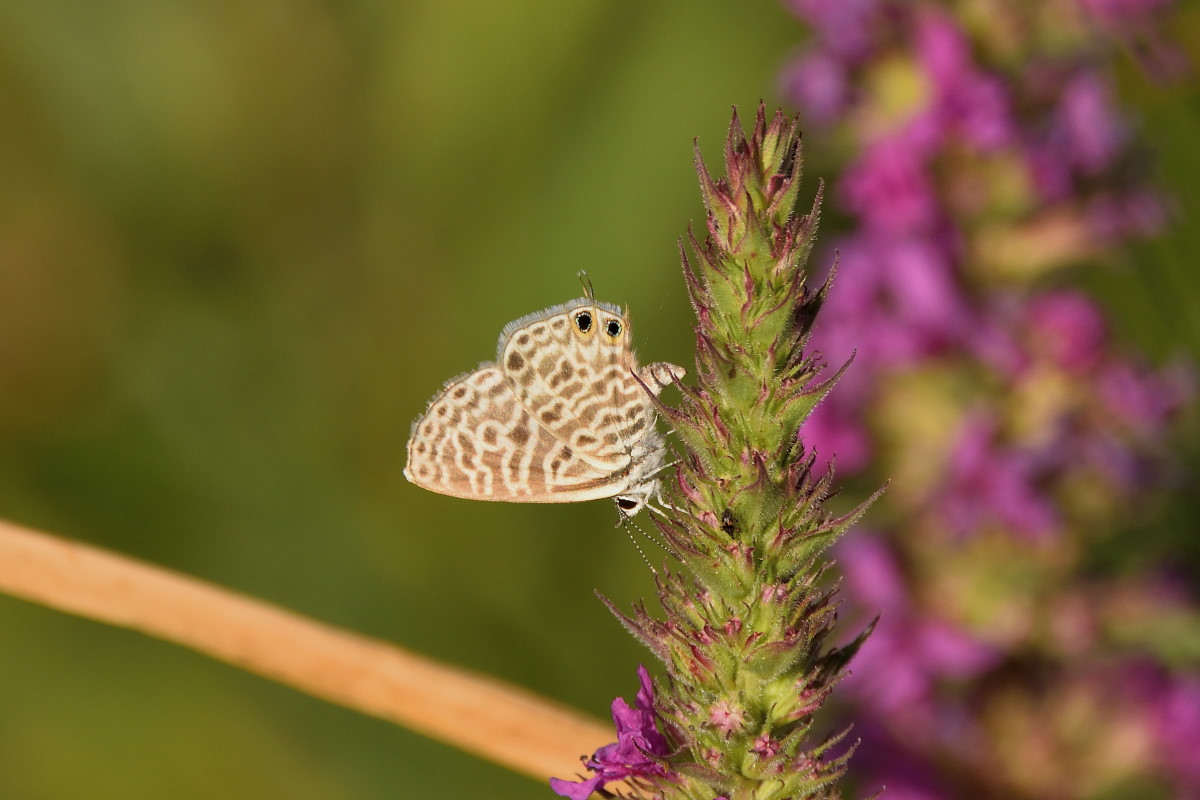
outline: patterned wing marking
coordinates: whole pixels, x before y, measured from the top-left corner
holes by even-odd
[[[617,470],[628,466],[633,448],[653,427],[653,406],[643,387],[635,380],[636,361],[629,347],[628,321],[616,307],[582,299],[510,326],[501,342],[498,356],[500,365],[512,383],[518,400],[553,436],[580,453],[585,460],[603,470]]]
[[[415,423],[408,444],[408,459],[404,474],[410,481],[429,490],[462,498],[517,502],[571,502],[615,496],[627,488],[627,470],[600,471],[538,424],[517,400],[511,384],[498,367],[490,364],[449,383],[431,403],[425,415]]]

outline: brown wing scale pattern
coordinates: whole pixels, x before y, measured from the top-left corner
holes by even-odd
[[[501,343],[498,362],[513,385],[519,402],[554,436],[582,453],[583,458],[602,469],[618,469],[629,464],[632,446],[653,426],[654,412],[650,398],[634,377],[637,365],[629,344],[628,320],[614,307],[580,300],[561,311],[513,330]]]
[[[488,366],[450,382],[431,403],[428,411],[416,424],[408,445],[408,463],[404,472],[410,481],[437,492],[465,498],[533,502],[555,502],[555,498],[541,496],[549,489],[586,491],[595,482],[606,477],[551,436],[518,403],[509,383],[497,367]]]

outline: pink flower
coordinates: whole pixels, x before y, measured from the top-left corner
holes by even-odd
[[[1097,174],[1112,164],[1126,144],[1127,134],[1112,104],[1111,91],[1107,82],[1094,72],[1080,72],[1070,78],[1060,92],[1056,123],[1064,139],[1063,152],[1084,175]]]
[[[856,751],[853,770],[861,776],[860,781],[865,790],[875,790],[885,786],[883,796],[891,800],[955,800],[963,795],[942,784],[937,766],[914,749],[910,740],[897,738],[871,718],[855,722],[854,733],[862,742]]]
[[[828,464],[835,457],[839,473],[855,473],[867,467],[873,450],[869,434],[861,422],[863,412],[854,410],[849,402],[827,402],[820,405],[805,422],[802,431],[803,442],[811,450],[815,450],[822,463]]]
[[[957,284],[954,265],[945,247],[928,237],[864,234],[836,243],[841,251],[838,284],[830,295],[815,334],[816,346],[832,364],[840,364],[857,350],[857,360],[845,381],[867,380],[871,371],[900,369],[928,356],[939,354],[963,339],[973,328],[972,315]],[[839,399],[847,392],[839,386]]]
[[[555,794],[573,800],[584,800],[595,791],[610,782],[632,777],[663,777],[667,773],[652,756],[665,756],[668,752],[667,742],[655,725],[653,686],[645,666],[639,666],[638,671],[640,686],[633,709],[621,698],[616,698],[612,705],[612,715],[617,731],[618,742],[599,748],[585,766],[594,773],[592,777],[578,781],[551,778],[550,785]]]
[[[936,190],[931,177],[926,157],[918,143],[899,135],[881,139],[870,145],[857,162],[847,167],[839,185],[843,206],[870,227],[890,233],[912,233],[934,230],[943,217]]]
[[[824,49],[815,49],[797,57],[787,66],[781,76],[782,92],[806,111],[807,118],[818,125],[833,121],[844,110],[849,98],[849,83],[845,63]]]
[[[967,422],[960,433],[959,441],[951,457],[938,505],[943,520],[951,531],[963,536],[989,524],[998,524],[1017,534],[1036,537],[1056,532],[1061,524],[1053,500],[1045,492],[1044,485],[1054,465],[1047,456],[1034,450],[1002,445],[995,439],[995,425],[987,419],[977,418]]]
[[[1035,185],[1046,201],[1059,202],[1078,192],[1083,181],[1097,178],[1114,167],[1127,149],[1129,131],[1113,105],[1111,88],[1107,79],[1094,71],[1077,70],[1071,73],[1051,72],[1030,80],[1042,83],[1045,100],[1055,105],[1042,115],[1040,126],[1027,125],[1026,160]],[[1140,202],[1121,214],[1119,227],[1120,231],[1135,231],[1139,227],[1124,221],[1126,215],[1135,220],[1142,211]],[[1146,196],[1144,192],[1132,196]]]
[[[995,664],[1002,655],[996,648],[947,621],[921,614],[912,607],[903,575],[887,545],[874,535],[859,532],[846,538],[838,547],[838,562],[845,574],[847,588],[860,608],[880,614],[880,620],[871,636],[856,656],[851,674],[845,682],[850,691],[856,692],[874,715],[902,714],[917,736],[921,727],[932,723],[937,714],[933,701],[934,684],[941,679],[964,680],[975,677]]]
[[[1026,326],[1032,346],[1046,354],[1055,365],[1070,372],[1083,372],[1096,365],[1103,355],[1107,339],[1107,326],[1100,310],[1090,298],[1079,292],[1060,290],[1034,297],[1026,310]]]
[[[862,59],[870,55],[874,44],[875,32],[882,4],[879,0],[840,0],[833,2],[826,0],[787,0],[786,4],[795,16],[808,23],[816,32],[825,45],[840,56],[849,59]]]
[[[1107,365],[1099,377],[1099,396],[1108,409],[1129,426],[1144,434],[1157,434],[1163,429],[1183,404],[1191,400],[1195,393],[1190,370],[1180,367],[1157,373],[1128,361],[1122,360]]]
[[[917,56],[925,68],[935,88],[935,101],[930,113],[943,134],[956,134],[981,149],[990,150],[1004,146],[1014,138],[1015,126],[1011,118],[1010,103],[1004,83],[998,78],[986,74],[976,66],[969,41],[955,22],[948,15],[927,10],[918,20],[915,48]]]
[[[1168,681],[1152,710],[1154,726],[1159,744],[1159,757],[1172,773],[1181,790],[1186,786],[1192,793],[1200,793],[1200,760],[1196,756],[1200,748],[1200,679],[1193,675]]]
[[[772,739],[769,734],[764,733],[756,737],[751,749],[758,756],[765,759],[774,758],[780,750],[780,744]]]
[[[726,736],[741,730],[745,721],[744,709],[735,702],[723,697],[711,707],[709,713],[709,724]]]

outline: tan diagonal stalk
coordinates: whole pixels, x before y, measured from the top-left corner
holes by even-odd
[[[17,597],[94,620],[128,628],[187,647],[320,698],[391,721],[534,778],[568,777],[579,771],[579,754],[590,753],[614,737],[610,726],[511,685],[406,651],[401,648],[339,629],[229,590],[99,549],[0,521],[0,589]]]

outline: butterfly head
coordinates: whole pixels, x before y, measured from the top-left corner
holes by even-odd
[[[567,312],[575,336],[583,341],[590,341],[597,338],[604,344],[618,346],[622,345],[628,338],[628,320],[615,307],[584,300],[581,304],[570,308]]]

